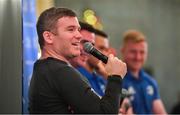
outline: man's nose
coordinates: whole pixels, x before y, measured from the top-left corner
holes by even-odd
[[[82,36],[80,32],[78,30],[76,33],[76,38],[81,39],[82,39]]]
[[[136,59],[138,60],[142,58],[140,57],[142,57],[140,53],[138,53],[136,55]]]

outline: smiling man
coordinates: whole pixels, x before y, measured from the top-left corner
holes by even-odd
[[[29,110],[31,114],[38,113],[50,113],[56,114],[61,113],[65,114],[76,113],[118,113],[119,99],[121,88],[118,84],[122,84],[122,79],[125,75],[127,70],[126,64],[117,58],[118,57],[109,56],[108,62],[106,66],[106,70],[108,71],[108,83],[106,88],[105,95],[101,98],[93,92],[86,79],[76,70],[70,65],[69,60],[80,55],[80,51],[81,47],[80,43],[82,36],[80,33],[80,26],[77,18],[75,12],[67,8],[57,8],[53,7],[44,11],[40,16],[37,23],[37,31],[39,40],[39,44],[42,52],[41,58],[35,62],[33,71],[33,75],[31,80],[29,92]]]
[[[142,68],[147,58],[148,49],[148,45],[144,35],[140,31],[134,30],[128,30],[124,35],[122,49],[121,47],[121,52],[124,62],[126,62],[128,69],[128,71],[124,80],[123,81],[123,87],[127,89],[132,95],[130,98],[132,103],[133,111],[136,114],[166,114],[164,107],[159,95],[157,83],[152,77],[145,72]]]

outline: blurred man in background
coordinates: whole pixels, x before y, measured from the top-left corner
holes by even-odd
[[[81,47],[81,52],[80,56],[74,58],[70,60],[71,64],[80,72],[87,78],[91,86],[94,90],[99,96],[103,96],[104,94],[105,87],[106,87],[108,74],[105,69],[105,64],[93,56],[86,53],[83,49],[83,45],[85,42],[89,42],[93,44],[99,51],[108,56],[109,54],[109,42],[107,34],[100,30],[95,29],[90,25],[84,22],[79,22],[81,27],[80,33],[82,34]],[[132,114],[132,108],[133,107],[129,106],[129,102],[128,98],[125,98],[125,99],[120,102],[122,102],[119,109],[119,113],[124,114]],[[123,99],[122,97],[121,99]],[[106,76],[103,76],[104,75]]]
[[[82,74],[87,78],[91,86],[94,90],[99,96],[103,96],[104,94],[105,89],[106,85],[106,80],[100,75],[96,73],[95,68],[96,68],[98,63],[100,63],[100,60],[99,60],[95,57],[86,53],[83,49],[83,45],[85,42],[89,42],[94,45],[95,43],[95,32],[96,30],[90,25],[86,23],[82,22],[80,22],[81,29],[80,32],[82,36],[81,45],[81,52],[80,56],[79,56],[75,58],[70,61],[73,66]]]
[[[108,56],[110,54],[109,51],[109,42],[108,35],[104,32],[100,30],[97,30],[96,28],[95,33],[95,44],[94,46],[101,52],[105,55]],[[96,64],[95,70],[96,68],[96,72],[102,76],[106,79],[107,79],[107,71],[106,73],[104,66],[105,68],[105,64],[101,61],[100,60],[98,64]]]
[[[126,63],[128,68],[128,73],[127,71],[126,77],[123,81],[123,87],[129,91],[132,95],[130,98],[132,103],[133,111],[136,114],[166,114],[166,112],[160,97],[158,89],[157,82],[151,77],[153,76],[148,75],[142,68],[147,58],[148,48],[147,42],[145,36],[140,32],[136,30],[128,30],[124,35],[123,40],[123,44],[121,50],[121,52],[123,59]]]

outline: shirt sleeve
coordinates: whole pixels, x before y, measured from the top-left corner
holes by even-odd
[[[159,99],[160,99],[160,96],[157,82],[154,80],[153,81],[154,94],[153,96],[154,100]]]
[[[105,94],[102,98],[97,95],[94,92],[88,84],[84,77],[81,74],[71,67],[66,67],[62,69],[64,70],[56,71],[56,85],[58,89],[58,93],[62,96],[65,101],[71,108],[74,112],[75,113],[112,113],[110,114],[118,113],[119,103],[120,100],[119,100],[121,89],[122,78],[118,76],[113,75],[115,76],[108,77],[108,82],[106,87]]]

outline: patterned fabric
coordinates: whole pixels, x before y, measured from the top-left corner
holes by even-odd
[[[38,49],[37,37],[36,30],[36,9],[35,11],[36,7],[35,0],[23,0],[23,19],[23,113],[27,114],[28,112],[28,102],[29,102],[28,98],[28,94],[29,84],[32,74],[33,65],[35,61],[36,59],[37,61]]]
[[[85,68],[81,67],[80,67],[76,69],[78,70],[78,71],[87,78],[91,86],[94,90],[99,96],[103,96],[104,94],[105,89],[107,81],[101,76],[94,72],[92,73],[88,72]]]
[[[136,114],[152,114],[152,104],[154,100],[159,99],[160,99],[160,96],[158,92],[158,87],[156,81],[149,75],[144,71],[142,69],[139,74],[139,79],[137,79],[128,71],[126,75],[123,80],[123,88],[127,89],[132,96],[130,98],[133,108],[133,112]]]

